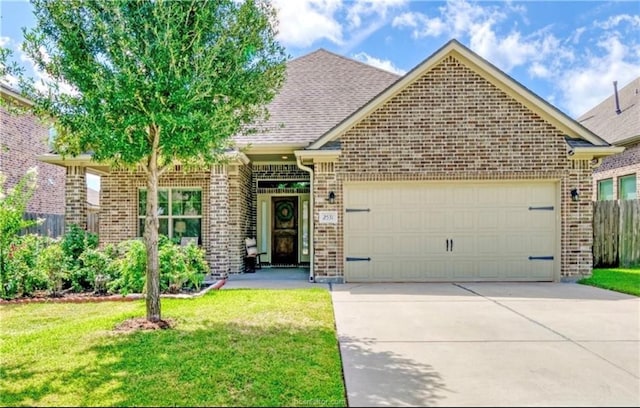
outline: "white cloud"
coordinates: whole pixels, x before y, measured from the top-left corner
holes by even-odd
[[[360,52],[360,53],[353,55],[353,58],[364,63],[386,71],[394,73],[398,75],[403,75],[407,72],[402,69],[397,67],[389,60],[384,60],[371,56],[364,52]]]
[[[12,41],[10,37],[6,36],[0,36],[0,47],[6,48],[10,47],[10,45]]]
[[[308,47],[318,40],[326,39],[336,44],[343,44],[343,34],[342,27],[335,15],[342,6],[342,0],[275,0],[274,5],[278,11],[279,25],[278,39],[286,46],[301,47]]]
[[[351,27],[357,28],[361,26],[363,17],[373,16],[377,16],[383,19],[387,19],[387,14],[390,9],[401,7],[407,4],[408,0],[356,0],[352,6],[347,10],[347,19]]]
[[[596,26],[601,28],[607,30],[617,27],[623,23],[629,23],[631,27],[640,27],[640,15],[632,15],[625,14],[619,15],[609,17],[606,21],[602,22],[596,22]]]
[[[439,18],[430,18],[422,13],[412,12],[406,12],[395,17],[392,22],[392,27],[406,27],[413,28],[412,35],[413,39],[418,39],[426,37],[435,37],[439,36],[445,32],[447,28],[446,24]]]
[[[578,117],[610,96],[613,92],[613,81],[618,81],[619,87],[623,86],[640,75],[640,48],[637,44],[629,46],[622,43],[619,37],[612,35],[601,39],[598,43],[598,47],[605,52],[600,56],[591,55],[580,64],[565,70],[558,77],[558,85],[562,95],[560,101],[574,117]]]
[[[318,41],[325,40],[342,47],[342,52],[347,52],[385,25],[391,10],[402,8],[408,4],[408,0],[274,0],[275,7],[278,11],[279,23],[279,32],[278,39],[286,46],[302,48],[309,47]]]

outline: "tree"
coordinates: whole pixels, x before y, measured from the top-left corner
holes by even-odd
[[[146,174],[147,201],[144,239],[147,252],[147,320],[161,321],[159,289],[158,240],[158,181],[163,172],[173,164],[216,163],[230,146],[232,136],[248,130],[267,115],[266,105],[273,97],[283,82],[286,57],[283,49],[276,41],[276,12],[269,3],[258,0],[173,1],[165,0],[32,0],[37,22],[35,29],[25,33],[24,51],[35,61],[37,67],[52,77],[46,92],[38,92],[33,82],[23,81],[21,88],[34,103],[35,112],[56,118],[57,149],[60,154],[71,155],[91,151],[96,161],[142,168]]]

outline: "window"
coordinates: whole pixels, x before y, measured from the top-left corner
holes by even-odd
[[[613,179],[606,179],[598,181],[598,201],[614,200],[613,193]]]
[[[171,238],[192,237],[198,237],[199,244],[201,242],[202,228],[202,192],[200,189],[186,188],[174,189],[159,189],[158,194],[159,228],[159,233],[167,236]],[[138,211],[139,223],[139,233],[141,237],[144,232],[144,225],[146,213],[147,195],[146,188],[139,191],[139,207]]]
[[[622,200],[635,199],[637,198],[636,183],[636,175],[635,174],[631,175],[624,176],[619,178],[619,198]]]

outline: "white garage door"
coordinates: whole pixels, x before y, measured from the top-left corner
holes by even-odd
[[[348,183],[344,185],[345,203],[344,224],[345,276],[346,282],[459,281],[552,281],[559,264],[557,249],[558,208],[556,182],[519,181],[515,182],[379,183]]]

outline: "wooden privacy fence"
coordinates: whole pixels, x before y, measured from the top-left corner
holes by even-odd
[[[23,231],[22,234],[35,234],[53,237],[53,238],[58,237],[64,234],[64,215],[58,214],[29,213],[25,213],[23,218],[29,220],[35,220],[42,219],[43,221],[41,224],[33,226]]]
[[[20,235],[31,234],[36,234],[55,238],[64,235],[65,227],[64,215],[35,213],[24,213],[24,219],[31,220],[43,219],[43,223],[31,227],[22,231]],[[87,217],[87,231],[94,233],[99,233],[99,212],[88,212]]]
[[[594,238],[593,247],[594,267],[614,267],[621,266],[626,267],[640,264],[640,200],[623,200],[619,201],[597,201],[593,203],[593,226]]]

